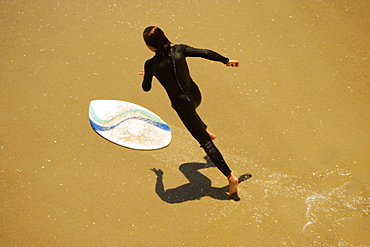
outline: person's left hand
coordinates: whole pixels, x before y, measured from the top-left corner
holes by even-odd
[[[140,70],[142,71],[138,72],[138,75],[140,75],[144,76],[144,72],[145,74],[144,70]]]
[[[155,173],[158,177],[163,176],[164,172],[160,169],[156,170],[158,169],[154,168],[150,169],[154,172],[155,172]]]

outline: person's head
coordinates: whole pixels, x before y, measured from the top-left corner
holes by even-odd
[[[170,46],[171,43],[160,28],[155,26],[149,26],[144,29],[143,36],[145,42],[148,47],[153,51],[154,51],[151,47],[158,51],[163,52],[167,50]]]

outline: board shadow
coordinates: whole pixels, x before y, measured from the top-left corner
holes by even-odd
[[[158,196],[164,201],[172,204],[176,203],[180,203],[193,200],[198,200],[203,197],[210,197],[219,200],[233,200],[237,201],[241,199],[236,195],[231,198],[227,192],[229,186],[227,185],[223,187],[213,187],[210,179],[201,173],[200,174],[199,170],[211,167],[215,167],[214,164],[209,162],[205,163],[199,163],[196,162],[192,163],[185,163],[180,165],[179,169],[190,182],[175,188],[165,189],[164,187],[163,176],[164,172],[162,170],[153,168],[152,171],[157,175],[157,179],[156,183],[155,190]],[[239,183],[245,181],[251,177],[251,174],[245,174],[239,177]]]

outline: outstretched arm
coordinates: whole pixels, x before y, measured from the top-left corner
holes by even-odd
[[[182,45],[182,48],[185,49],[185,56],[188,57],[201,57],[209,60],[223,62],[221,63],[227,64],[229,60],[228,58],[223,56],[216,52],[208,49],[202,49],[191,47],[187,45]]]
[[[214,51],[206,49],[200,49],[192,47],[185,45],[182,46],[185,48],[185,52],[186,56],[195,57],[201,57],[207,59],[224,63],[226,66],[237,67],[239,66],[240,62],[236,60],[231,60],[226,57],[225,57]]]

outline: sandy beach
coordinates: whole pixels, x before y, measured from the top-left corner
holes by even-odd
[[[0,2],[1,99],[0,186],[0,246],[267,246],[370,246],[369,227],[370,168],[369,127],[369,29],[370,2],[361,0],[243,1],[144,1],[56,1],[4,1]],[[250,174],[250,178],[239,185],[240,202],[230,201],[225,193],[227,182],[219,170],[206,160],[204,152],[183,126],[171,106],[164,89],[155,79],[152,90],[147,93],[141,90],[142,77],[137,74],[153,53],[146,48],[142,38],[142,30],[151,24],[161,27],[172,42],[210,49],[241,62],[240,68],[232,68],[200,58],[188,58],[192,77],[202,91],[203,101],[197,112],[217,136],[215,143],[235,175]],[[173,136],[171,144],[166,148],[150,151],[131,150],[114,144],[97,135],[89,124],[88,109],[90,101],[97,99],[124,100],[144,106],[157,114],[170,125]],[[164,171],[162,176],[157,177],[153,169]]]

